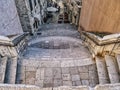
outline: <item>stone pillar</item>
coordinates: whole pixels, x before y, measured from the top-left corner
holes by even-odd
[[[0,57],[0,83],[4,83],[5,75],[6,68],[7,60],[8,59],[5,55],[4,57]]]
[[[16,75],[17,63],[17,57],[13,57],[9,58],[7,66],[7,70],[6,75],[5,83],[11,84],[15,84],[16,79]]]

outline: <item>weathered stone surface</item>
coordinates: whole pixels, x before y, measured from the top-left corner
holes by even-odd
[[[114,57],[107,55],[106,54],[105,59],[107,68],[109,77],[110,78],[110,82],[113,83],[119,83],[120,81],[119,71],[118,68],[116,59]]]
[[[88,66],[81,66],[83,67],[78,67],[79,72],[82,73],[87,73],[88,71]]]
[[[53,78],[57,79],[61,79],[62,77],[61,72],[61,68],[53,68]]]
[[[81,40],[74,38],[70,37],[62,37],[61,35],[66,32],[66,34],[71,35],[72,37],[72,32],[69,32],[65,30],[61,30],[62,26],[59,31],[58,29],[57,32],[54,30],[48,31],[50,32],[41,30],[42,34],[42,36],[40,36],[36,37],[31,40],[30,40],[28,49],[26,51],[22,60],[20,60],[19,65],[27,68],[26,69],[25,71],[35,71],[35,85],[37,85],[43,87],[54,87],[68,85],[66,86],[71,86],[88,85],[88,84],[86,83],[91,83],[93,87],[93,85],[99,84],[95,81],[98,81],[97,74],[94,70],[97,71],[97,70],[95,67],[95,61],[90,58],[91,56],[89,52],[86,47],[82,44]],[[24,78],[24,71],[19,71],[20,77],[23,78]],[[52,34],[54,34],[53,33],[58,36],[45,37],[48,35],[48,36]],[[49,26],[50,25],[46,26],[49,30],[51,28],[55,29],[52,27],[48,28]],[[69,48],[66,49],[66,45],[69,45]],[[80,73],[85,73],[82,75],[80,75]],[[76,33],[76,29],[71,31],[75,31]],[[56,48],[53,49],[54,45]],[[59,32],[60,36],[56,34],[58,34]],[[25,78],[23,81],[25,82]],[[48,48],[45,48],[46,46]],[[92,75],[94,76],[89,76]],[[45,44],[45,47],[44,46]]]
[[[62,74],[69,74],[70,73],[69,68],[62,68]]]
[[[54,87],[62,86],[63,84],[61,79],[55,79],[54,82]]]
[[[74,63],[74,61],[72,60],[70,61],[62,61],[61,63],[61,67],[71,67],[75,66]]]
[[[118,55],[120,54],[116,55],[117,63],[118,63],[119,71],[120,73],[120,55]]]
[[[78,68],[76,67],[71,67],[70,70],[70,74],[78,74]]]
[[[5,76],[5,82],[11,84],[15,84],[16,77],[17,63],[17,57],[13,57],[12,59],[12,57],[8,59],[7,68],[6,70],[7,72]]]
[[[40,63],[41,67],[60,67],[60,63],[59,65],[60,61],[41,61]]]
[[[63,81],[63,85],[66,86],[72,86],[72,81]]]
[[[5,36],[10,35],[14,35],[18,34],[23,33],[21,25],[19,19],[18,14],[16,8],[16,6],[14,0],[1,0],[0,5],[1,6],[0,9],[0,23],[1,21],[0,25],[1,31],[0,30],[0,35],[4,35]]]
[[[104,84],[109,83],[109,78],[106,65],[105,63],[105,59],[104,58],[96,57],[96,62],[98,73],[99,82],[100,84]]]
[[[87,80],[82,80],[82,85],[85,85],[89,86],[89,81]]]
[[[78,86],[82,85],[81,81],[75,81],[73,82],[72,83],[73,86]]]
[[[45,77],[53,77],[53,72],[52,68],[46,68],[45,71]]]
[[[45,85],[46,83],[49,84],[51,83],[52,85],[53,81],[53,78],[51,77],[45,77],[44,81]]]
[[[63,80],[67,80],[67,81],[71,80],[71,78],[70,74],[62,74],[62,78]]]
[[[72,81],[79,81],[80,80],[80,76],[78,75],[72,75],[71,78],[72,76]]]
[[[6,57],[0,57],[0,83],[4,83],[5,75],[5,74],[7,63],[8,58]]]
[[[95,90],[120,90],[120,84],[109,84],[105,85],[97,85],[95,88]]]
[[[89,78],[89,77],[88,73],[80,73],[80,78],[83,80],[88,80]]]
[[[53,90],[88,90],[92,88],[85,86],[72,87],[68,86],[63,86],[61,87],[53,88]]]
[[[35,80],[36,72],[34,71],[26,71],[26,77],[25,78],[26,82],[24,83],[28,84],[33,85],[35,84]]]

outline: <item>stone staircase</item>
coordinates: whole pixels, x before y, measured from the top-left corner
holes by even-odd
[[[52,25],[48,25],[50,26],[46,28],[44,28],[45,30],[50,27],[51,29],[56,27],[57,28],[57,26],[62,28],[61,30],[57,31],[57,29],[47,31],[41,30],[42,34],[41,36],[39,35],[36,37],[30,40],[28,44],[29,44],[26,50],[23,54],[19,60],[18,59],[15,51],[19,48],[20,48],[25,45],[19,46],[19,45],[15,48],[8,46],[1,46],[0,51],[1,56],[0,59],[0,83],[14,84],[19,84],[36,85],[40,87],[35,86],[36,90],[40,90],[46,88],[50,89],[51,87],[55,90],[60,88],[60,90],[61,90],[60,86],[69,86],[64,90],[69,90],[69,88],[73,89],[73,85],[75,88],[79,88],[80,85],[82,89],[79,90],[84,90],[84,86],[88,86],[92,87],[92,88],[99,84],[103,86],[98,87],[98,86],[94,89],[97,90],[101,90],[100,87],[104,88],[104,83],[109,85],[105,85],[106,88],[107,86],[107,90],[110,90],[108,89],[110,87],[115,88],[113,87],[114,85],[119,88],[115,90],[119,90],[120,76],[120,56],[118,53],[114,56],[106,54],[104,57],[95,56],[95,60],[92,60],[91,55],[88,50],[79,38],[77,38],[78,34],[78,32],[74,30],[75,29],[69,31],[68,29],[72,27],[68,25],[67,24],[68,28],[62,27],[62,25],[55,25],[55,27],[52,27]],[[14,89],[18,86],[14,86],[12,85]],[[85,90],[89,90],[89,87],[88,87]],[[65,33],[63,36],[63,32]],[[4,86],[4,85],[2,87],[6,88]],[[77,90],[79,89],[75,89],[73,90]],[[44,33],[47,32],[47,34]],[[48,37],[45,36],[48,35]],[[11,87],[11,85],[10,86],[7,87]]]
[[[115,57],[108,55],[104,55],[106,56],[102,58],[100,57],[96,57],[96,63],[99,79],[99,84],[107,84],[111,83],[112,84],[116,83],[120,83],[120,75],[119,70],[120,64],[119,63],[120,57],[119,59],[120,55],[116,55],[116,57]]]

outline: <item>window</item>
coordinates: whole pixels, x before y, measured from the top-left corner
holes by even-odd
[[[40,4],[40,0],[38,0],[39,5]]]
[[[37,4],[36,0],[34,0],[35,7]]]
[[[32,11],[33,10],[32,1],[33,0],[29,0],[30,10]]]

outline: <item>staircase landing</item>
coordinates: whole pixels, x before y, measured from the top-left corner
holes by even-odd
[[[82,43],[82,42],[78,37],[79,34],[75,28],[73,28],[74,26],[66,24],[67,28],[66,28],[64,24],[63,25],[59,25],[58,23],[58,27],[57,29],[55,28],[57,25],[53,25],[51,24],[46,27],[41,27],[45,29],[43,31],[42,29],[38,32],[41,32],[41,35],[38,35],[29,42],[29,46],[24,54],[23,59],[21,60],[19,60],[19,69],[17,75],[18,75],[17,82],[17,83],[28,84],[37,85],[43,87],[48,87],[67,86],[76,86],[83,85],[94,86],[99,83],[98,82],[97,71],[95,63],[91,58],[91,56],[88,50]],[[50,29],[49,31],[48,26],[50,27]]]

